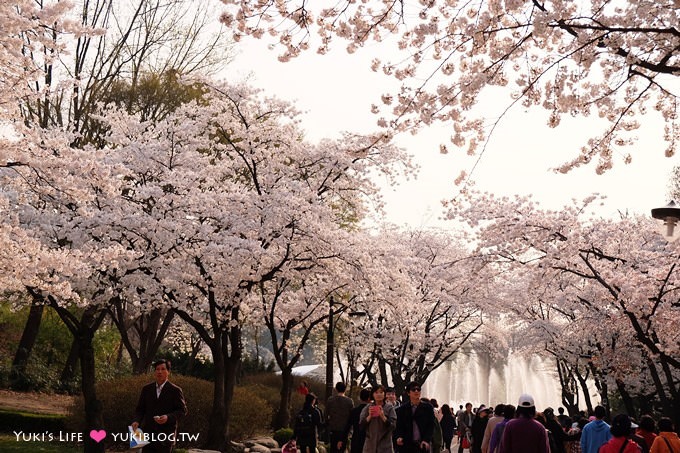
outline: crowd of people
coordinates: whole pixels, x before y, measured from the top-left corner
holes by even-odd
[[[637,423],[625,414],[616,415],[608,424],[605,407],[597,406],[591,416],[583,412],[571,417],[560,407],[557,414],[549,407],[539,412],[531,395],[524,394],[519,397],[517,404],[497,404],[494,408],[481,405],[476,408],[470,403],[459,406],[457,411],[447,404],[440,406],[436,400],[422,397],[420,383],[412,382],[406,386],[406,395],[402,400],[398,399],[394,389],[380,385],[360,391],[358,406],[346,394],[346,385],[340,381],[335,387],[337,393],[326,402],[325,414],[319,409],[316,396],[310,392],[306,393],[304,407],[295,417],[293,438],[283,449],[283,453],[315,453],[319,432],[325,430],[330,447],[329,453],[356,453],[454,453],[454,448],[459,453],[597,453],[680,453],[680,441],[670,418],[660,418],[657,423],[650,415],[641,416]]]

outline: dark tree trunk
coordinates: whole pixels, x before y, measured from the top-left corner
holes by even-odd
[[[104,441],[96,442],[90,435],[91,430],[99,430],[103,429],[103,422],[102,403],[97,399],[95,370],[96,370],[94,350],[92,340],[96,331],[87,326],[83,326],[78,338],[79,344],[81,370],[82,390],[85,403],[85,414],[86,428],[83,434],[84,444],[84,451],[87,453],[105,453]]]
[[[135,325],[140,340],[139,351],[139,355],[133,369],[133,374],[142,374],[148,371],[162,343],[164,337],[174,317],[174,312],[156,309],[141,316],[136,320]]]
[[[197,356],[200,351],[202,344],[200,340],[192,344],[192,349],[187,361],[186,370],[187,374],[191,375],[194,370],[196,360]]]
[[[209,422],[206,440],[203,446],[204,449],[224,451],[227,441],[227,410],[225,404],[226,365],[220,342],[217,340],[210,345],[214,363],[214,389],[212,413]]]
[[[332,395],[334,384],[333,380],[334,378],[334,372],[333,365],[334,359],[333,355],[334,351],[334,341],[333,296],[330,299],[329,311],[327,323],[326,338],[326,365],[325,388],[324,402],[327,403],[328,400]]]
[[[575,416],[578,412],[578,385],[575,384],[576,380],[574,376],[573,369],[570,367],[563,361],[556,357],[556,363],[561,389],[561,401],[567,410],[570,416]]]
[[[242,357],[240,328],[235,327],[229,332],[231,349],[229,356],[226,361],[225,392],[224,390],[225,417],[227,424],[225,431],[226,442],[230,441],[229,432],[229,423],[231,416],[234,390],[240,370]]]
[[[290,409],[293,385],[293,378],[292,371],[289,367],[282,370],[281,378],[282,382],[280,392],[280,396],[279,407],[274,420],[273,425],[274,430],[282,428],[288,427],[290,422]]]
[[[229,332],[222,332],[215,341],[211,342],[211,349],[215,363],[215,377],[213,407],[212,415],[209,424],[207,438],[204,448],[222,451],[227,451],[229,442],[229,423],[234,391],[241,361],[240,338],[240,329],[232,327]],[[234,350],[234,343],[238,343],[238,348]]]
[[[10,376],[10,387],[19,390],[25,390],[26,386],[25,373],[29,358],[36,341],[39,332],[44,306],[41,299],[34,297],[31,305],[26,323],[12,364]]]
[[[616,379],[617,389],[622,399],[627,414],[631,414],[631,416],[636,414],[634,401],[630,394],[625,387],[624,383],[620,379]]]
[[[680,405],[678,402],[679,397],[677,388],[677,384],[672,371],[668,363],[664,357],[658,357],[656,363],[648,357],[647,364],[653,382],[664,413],[670,414],[676,423],[680,422]],[[657,364],[661,370],[661,374],[657,368]]]
[[[126,303],[116,298],[110,310],[111,317],[121,336],[121,340],[127,351],[132,363],[132,372],[137,375],[147,373],[160,347],[175,314],[172,310],[153,309],[132,319],[126,309]],[[130,335],[130,329],[134,329],[134,334]]]
[[[205,443],[203,448],[212,450],[227,451],[229,444],[229,425],[234,387],[237,379],[242,356],[241,339],[241,330],[239,326],[239,306],[236,302],[227,309],[231,323],[218,318],[218,310],[225,315],[225,308],[219,308],[212,289],[206,289],[205,293],[208,303],[208,317],[210,324],[210,331],[188,312],[177,309],[173,310],[182,320],[193,327],[210,349],[213,357],[214,367],[214,384],[213,407]],[[172,293],[167,296],[173,298]],[[196,259],[200,266],[200,260]],[[202,266],[200,270],[205,271]]]
[[[586,409],[588,414],[592,414],[594,409],[592,405],[592,401],[590,397],[590,392],[587,381],[587,376],[583,376],[577,368],[575,370],[575,374],[581,388],[581,390],[584,396],[584,401],[586,405]]]
[[[91,430],[98,431],[104,428],[103,424],[102,403],[97,399],[96,388],[96,366],[93,342],[94,335],[104,319],[106,312],[96,307],[87,307],[79,320],[65,308],[58,305],[56,301],[52,301],[51,305],[71,332],[78,346],[79,358],[81,366],[81,388],[84,400],[85,412],[85,428],[83,432],[84,448],[84,453],[105,453],[105,441],[97,442],[90,437]]]
[[[388,374],[387,370],[386,361],[381,358],[378,359],[379,368],[379,372],[381,381],[379,382],[389,382],[388,379]],[[393,383],[396,391],[397,382],[393,380]],[[404,384],[404,388],[405,390],[405,386]]]
[[[601,404],[606,410],[608,416],[610,416],[611,407],[610,405],[609,398],[608,385],[605,379],[595,379],[597,389],[600,389]]]
[[[60,377],[60,385],[62,389],[71,389],[71,384],[75,378],[79,360],[80,354],[79,348],[80,344],[76,337],[74,338],[71,345],[70,351]]]

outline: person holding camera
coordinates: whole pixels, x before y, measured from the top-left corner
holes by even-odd
[[[385,400],[386,393],[384,386],[378,385],[372,389],[372,403],[363,408],[360,417],[361,425],[365,432],[365,440],[363,449],[363,453],[393,453],[392,433],[396,426],[397,420],[396,412],[393,406]]]

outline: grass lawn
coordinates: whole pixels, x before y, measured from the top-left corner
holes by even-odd
[[[17,441],[16,435],[10,434],[0,434],[0,452],[5,453],[74,453],[82,451],[82,447],[78,447],[61,442],[39,442],[29,441],[31,442]]]

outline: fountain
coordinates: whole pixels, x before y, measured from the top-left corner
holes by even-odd
[[[436,398],[439,404],[448,404],[456,411],[459,405],[471,402],[475,408],[481,404],[493,406],[499,403],[507,403],[516,405],[520,394],[527,393],[533,396],[536,404],[537,410],[541,411],[549,406],[555,409],[561,406],[561,389],[554,365],[548,361],[535,355],[527,357],[522,355],[509,353],[507,358],[493,361],[488,355],[472,352],[457,355],[454,360],[447,362],[432,373],[423,386],[423,397]],[[591,387],[591,394],[596,393]],[[600,399],[595,395],[594,400]]]

